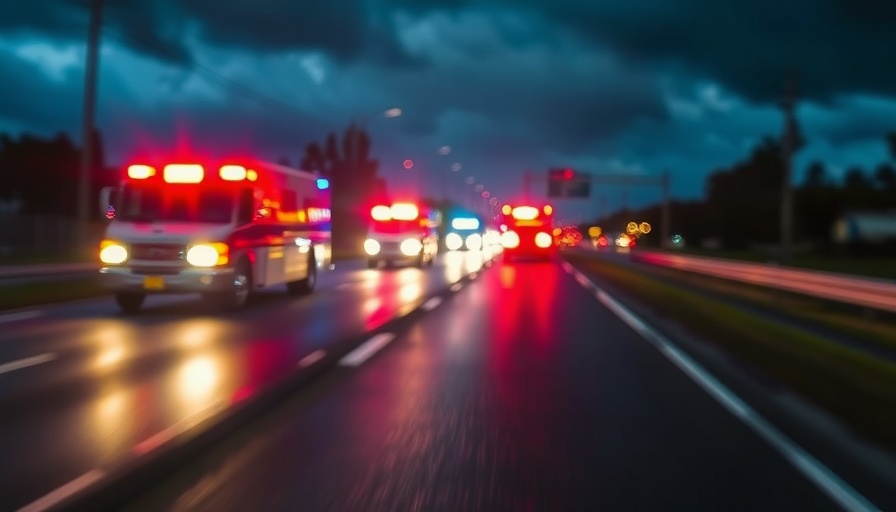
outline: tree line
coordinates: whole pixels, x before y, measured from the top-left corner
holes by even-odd
[[[670,234],[680,234],[692,245],[701,241],[716,240],[723,249],[740,250],[779,244],[782,185],[785,168],[781,141],[769,136],[758,143],[746,158],[732,165],[714,170],[707,178],[705,184],[705,200],[671,201],[670,206]],[[794,241],[819,249],[829,249],[831,245],[831,229],[837,218],[849,212],[896,211],[896,131],[885,137],[889,158],[870,169],[857,166],[849,167],[838,180],[822,161],[811,162],[805,170],[804,179],[793,186]],[[661,204],[636,210],[623,209],[594,222],[609,229],[626,225],[631,220],[645,220],[658,227],[661,221]],[[659,245],[658,236],[644,238],[644,243]]]

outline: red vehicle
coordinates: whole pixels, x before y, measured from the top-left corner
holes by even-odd
[[[525,204],[514,206],[505,203],[502,208],[500,218],[501,244],[503,248],[504,260],[508,261],[521,256],[549,260],[555,255],[556,249],[553,234],[553,209],[551,205],[546,205],[539,207]]]
[[[377,268],[382,262],[388,266],[398,262],[409,262],[421,267],[425,264],[432,265],[438,253],[438,229],[441,217],[438,211],[407,202],[396,202],[389,205],[382,204],[372,207],[367,239],[364,243],[364,249],[368,257],[368,268]]]

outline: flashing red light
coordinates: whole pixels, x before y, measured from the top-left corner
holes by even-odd
[[[373,220],[382,221],[386,221],[392,219],[391,212],[389,206],[383,205],[376,205],[371,210],[371,216]]]
[[[404,168],[409,170],[410,169],[413,167],[414,163],[412,160],[408,159],[405,159],[403,163]]]
[[[512,215],[515,219],[520,220],[533,220],[537,218],[539,214],[539,209],[529,206],[519,206],[512,209]]]
[[[571,168],[567,168],[563,170],[563,174],[562,175],[564,180],[572,180],[574,177],[574,172]]]
[[[155,170],[152,166],[138,164],[128,166],[127,174],[129,178],[134,179],[146,179],[155,175]]]
[[[202,166],[197,164],[169,164],[164,167],[163,173],[164,181],[168,183],[198,183],[202,182],[204,175],[204,170]]]

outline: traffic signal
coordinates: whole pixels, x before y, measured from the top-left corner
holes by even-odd
[[[589,198],[590,196],[591,181],[589,175],[578,172],[571,168],[566,167],[549,169],[548,174],[548,197]]]
[[[575,178],[576,174],[574,170],[570,168],[560,168],[549,170],[549,177],[551,181],[571,181]]]

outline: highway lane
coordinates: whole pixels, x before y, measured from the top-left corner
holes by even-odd
[[[498,264],[417,321],[396,333],[393,341],[359,367],[339,367],[305,387],[281,407],[252,423],[126,503],[125,511],[188,510],[429,511],[736,510],[837,510],[835,503],[755,431],[721,405],[555,263]]]
[[[318,289],[310,296],[292,299],[284,290],[261,293],[247,310],[221,314],[193,296],[150,296],[141,314],[130,316],[120,314],[111,297],[0,314],[0,418],[0,509],[17,509],[50,492],[91,472],[155,450],[174,433],[252,397],[327,351],[338,351],[347,341],[376,328],[481,266],[481,260],[450,253],[429,269],[367,270],[359,262],[338,266],[335,272],[322,274]]]

